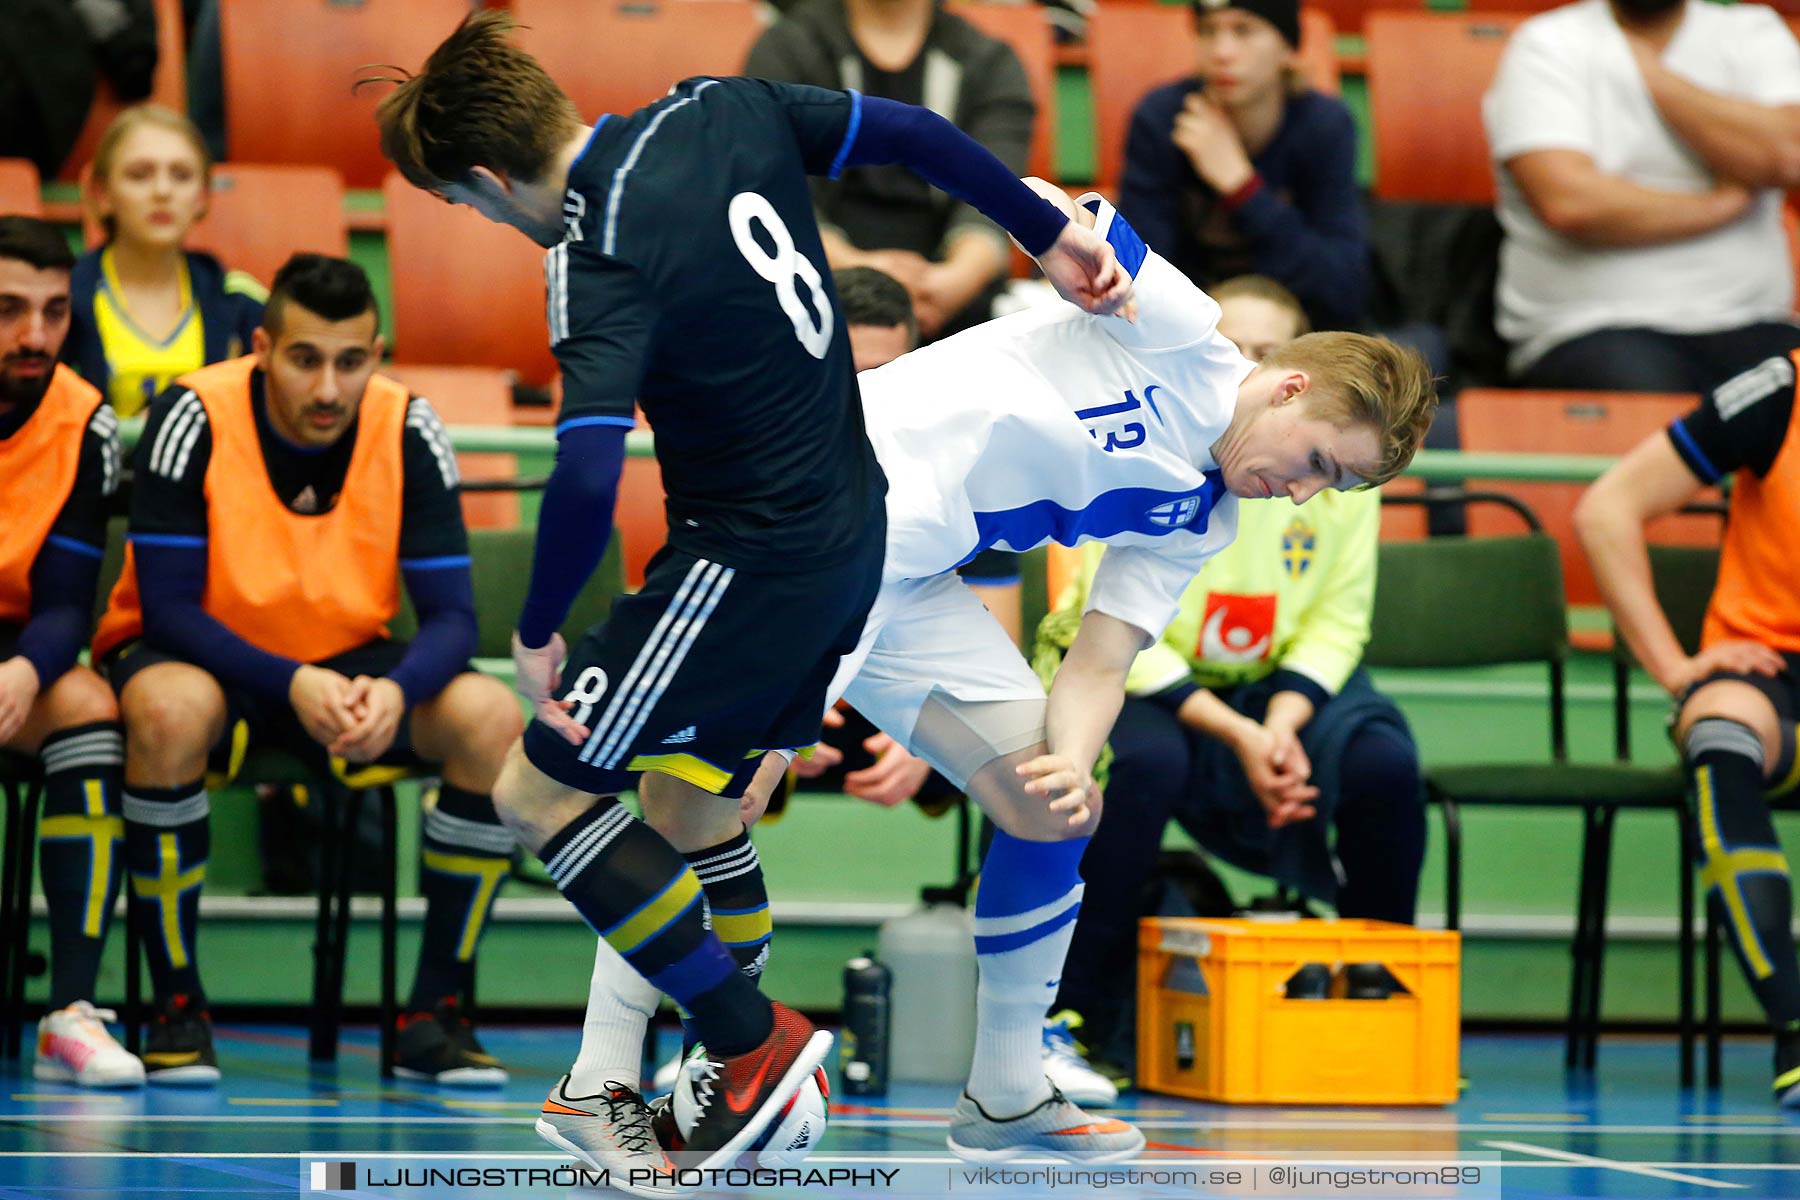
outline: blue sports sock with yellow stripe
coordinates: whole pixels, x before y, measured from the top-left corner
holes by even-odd
[[[685,855],[702,887],[707,922],[748,978],[757,979],[764,972],[772,945],[772,922],[766,885],[760,861],[747,830],[725,842]],[[689,1013],[682,1011],[684,1055],[701,1039]]]
[[[1754,993],[1777,1032],[1800,1024],[1800,961],[1791,931],[1792,891],[1787,862],[1777,840],[1764,790],[1764,753],[1760,737],[1746,725],[1717,717],[1698,720],[1689,731],[1684,745],[1698,825],[1702,883],[1721,918]]]
[[[759,857],[746,831],[723,843],[685,856],[702,886],[710,927],[724,944],[743,973],[754,980],[765,970],[771,947],[772,925],[767,889]]]
[[[717,935],[706,927],[701,882],[687,862],[659,835],[613,800],[606,798],[558,832],[538,852],[549,874],[589,924],[646,979],[691,1013],[697,1031],[713,1054],[729,1057],[751,1051],[768,1037],[773,1025],[772,1009]]]
[[[123,802],[128,866],[131,874],[133,914],[144,939],[155,994],[159,1001],[175,994],[203,997],[197,968],[196,947],[198,905],[210,853],[209,800],[201,779],[172,788],[127,787]]]
[[[51,932],[51,1009],[58,1009],[82,999],[93,1000],[102,949],[122,874],[124,831],[122,810],[123,732],[118,722],[96,722],[58,731],[45,739],[39,752],[45,773],[44,816],[39,826],[41,870]]]
[[[421,893],[427,902],[418,966],[408,1008],[415,1012],[432,1010],[443,998],[465,996],[474,973],[474,955],[502,882],[510,869],[514,836],[501,824],[491,796],[444,783],[438,790],[436,802],[422,814]]]

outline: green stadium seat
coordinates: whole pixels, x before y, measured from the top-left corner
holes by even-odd
[[[1461,807],[1471,805],[1574,809],[1584,816],[1583,856],[1578,893],[1565,1063],[1571,1068],[1594,1067],[1597,1047],[1612,831],[1619,809],[1659,809],[1673,813],[1686,847],[1685,790],[1679,770],[1618,762],[1569,762],[1564,677],[1569,645],[1558,548],[1528,507],[1501,496],[1527,522],[1531,532],[1511,536],[1383,542],[1379,547],[1377,591],[1370,640],[1363,660],[1366,666],[1405,669],[1469,668],[1512,663],[1542,663],[1549,677],[1549,760],[1425,767],[1426,794],[1442,811],[1446,836],[1446,925],[1455,930],[1461,923]],[[1682,991],[1682,1064],[1684,1081],[1691,1080],[1693,1037],[1692,986]],[[1681,928],[1687,931],[1693,893],[1692,872],[1682,871],[1679,884]],[[1494,497],[1466,492],[1463,502],[1477,504]],[[1690,961],[1691,934],[1683,934],[1684,963]],[[1419,498],[1383,497],[1391,503]]]

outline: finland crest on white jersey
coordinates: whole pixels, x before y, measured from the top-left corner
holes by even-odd
[[[1110,545],[1091,605],[1156,634],[1172,617],[1179,597],[1202,563],[1235,536],[1235,499],[1226,493],[1209,449],[1232,419],[1238,384],[1254,368],[1217,329],[1218,305],[1163,258],[1148,249],[1112,206],[1093,194],[1081,198],[1135,282],[1139,321],[1089,315],[1070,305],[1047,306],[991,321],[859,376],[868,433],[889,480],[887,579],[923,578],[948,571],[989,546],[1019,552],[1054,541],[1067,546],[1100,539]]]

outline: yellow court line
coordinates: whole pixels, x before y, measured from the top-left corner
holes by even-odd
[[[455,1108],[481,1110],[510,1111],[539,1111],[541,1104],[527,1102],[453,1100],[442,1100],[438,1102],[443,1106]]]
[[[266,1107],[337,1107],[340,1103],[339,1099],[317,1098],[249,1098],[227,1097],[228,1104],[245,1106]]]
[[[125,1096],[97,1094],[77,1094],[55,1093],[44,1094],[32,1093],[11,1093],[11,1100],[27,1102],[70,1103],[98,1102],[103,1103],[124,1103]]]
[[[1551,1122],[1584,1123],[1590,1119],[1587,1115],[1570,1113],[1482,1113],[1482,1120],[1502,1122]]]
[[[1702,1124],[1715,1123],[1735,1123],[1759,1125],[1781,1125],[1787,1123],[1785,1118],[1776,1114],[1702,1115],[1688,1114],[1681,1119],[1686,1123]]]
[[[1292,1110],[1281,1113],[1281,1116],[1290,1118],[1327,1121],[1379,1121],[1391,1119],[1389,1114],[1378,1112],[1314,1111],[1308,1110]]]

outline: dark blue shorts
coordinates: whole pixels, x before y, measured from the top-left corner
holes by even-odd
[[[633,786],[638,772],[661,771],[724,797],[741,797],[766,750],[810,748],[819,738],[827,691],[840,657],[854,650],[879,588],[886,537],[877,528],[849,560],[826,569],[797,573],[750,573],[666,547],[651,561],[642,591],[616,600],[606,622],[585,632],[562,669],[562,697],[575,702],[571,715],[591,733],[579,747],[534,720],[524,734],[525,755],[544,775],[583,792],[608,796]]]

